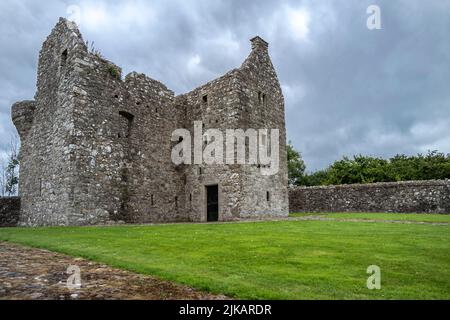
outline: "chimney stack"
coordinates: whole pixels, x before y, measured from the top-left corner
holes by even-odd
[[[252,44],[252,50],[258,50],[267,51],[269,46],[269,44],[259,36],[256,36],[250,40]]]

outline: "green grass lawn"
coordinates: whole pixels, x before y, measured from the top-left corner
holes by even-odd
[[[0,240],[38,247],[86,258],[133,271],[154,275],[188,285],[193,287],[244,299],[450,299],[450,226],[328,221],[283,221],[277,222],[235,223],[225,224],[179,224],[175,225],[53,228],[25,229],[20,228],[0,229]],[[379,265],[382,275],[382,289],[371,291],[366,288],[366,270],[369,265]]]
[[[424,222],[439,222],[450,223],[450,215],[438,214],[405,214],[383,213],[294,213],[289,216],[294,217],[321,216],[328,218],[345,219],[352,219],[375,220],[390,220],[401,221]]]

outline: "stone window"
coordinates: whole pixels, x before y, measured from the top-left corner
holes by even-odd
[[[67,63],[68,55],[68,51],[67,49],[63,51],[61,55],[61,59],[60,63],[61,67],[65,67]]]
[[[191,192],[189,199],[192,204],[192,194]]]
[[[265,106],[267,101],[267,97],[266,94],[260,91],[258,93],[258,100],[259,104]]]
[[[203,174],[203,170],[200,166],[198,171],[199,173],[199,175],[201,175]]]
[[[176,195],[175,200],[175,208],[178,209],[178,198]]]
[[[208,102],[208,95],[203,95],[202,100],[203,104],[207,104]]]
[[[268,191],[267,190],[266,196],[267,202],[270,202],[271,198],[270,192]]]
[[[120,124],[118,136],[120,138],[128,138],[130,135],[131,130],[134,119],[133,115],[125,111],[121,111],[119,112],[120,118]]]
[[[126,183],[127,181],[128,183],[128,174],[126,168],[125,168],[121,170],[121,181]]]
[[[151,198],[151,206],[154,206],[155,204],[154,200],[154,196],[152,193]]]

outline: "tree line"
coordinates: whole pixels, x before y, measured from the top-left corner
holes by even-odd
[[[335,161],[326,169],[313,172],[307,172],[305,164],[299,152],[295,150],[291,143],[288,143],[288,160],[289,182],[290,186],[316,186],[327,185],[360,184],[382,182],[393,182],[419,180],[433,180],[450,179],[450,154],[446,154],[436,151],[430,151],[426,154],[419,154],[411,156],[400,154],[389,159],[385,159],[377,157],[358,155],[351,157],[344,157],[340,160]]]

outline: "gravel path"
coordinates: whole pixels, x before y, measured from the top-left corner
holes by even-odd
[[[208,300],[227,299],[227,297],[214,295],[198,291],[188,287],[161,280],[150,276],[146,276],[112,268],[108,266],[78,258],[74,258],[44,250],[28,248],[0,241],[0,300],[35,300],[69,300],[86,299],[128,300],[132,299],[141,300]],[[69,290],[67,286],[67,280],[70,276],[67,272],[69,266],[76,266],[80,267],[81,288]]]

